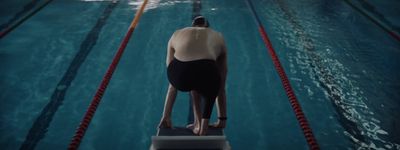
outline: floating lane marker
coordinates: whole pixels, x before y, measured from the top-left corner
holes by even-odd
[[[260,19],[255,11],[254,7],[250,0],[246,1],[250,8],[253,15],[259,27],[259,31],[266,46],[271,57],[276,70],[277,70],[279,76],[283,85],[285,91],[289,99],[289,101],[294,111],[296,117],[299,123],[305,137],[310,149],[313,150],[319,150],[319,146],[314,136],[310,126],[309,125],[305,115],[303,112],[294,92],[291,86],[287,76],[282,66],[269,38],[260,20]]]

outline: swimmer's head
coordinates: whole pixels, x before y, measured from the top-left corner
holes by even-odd
[[[203,16],[198,16],[194,18],[192,22],[192,26],[195,27],[209,27],[209,23],[207,19]]]

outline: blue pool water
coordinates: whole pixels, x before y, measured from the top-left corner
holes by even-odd
[[[400,149],[400,59],[400,42],[344,0],[252,0],[290,81],[318,142],[322,149]],[[142,1],[120,1],[116,3],[109,1],[55,0],[0,40],[0,145],[4,150],[23,149],[66,149],[132,20]],[[225,133],[233,149],[309,149],[299,126],[274,66],[258,31],[258,27],[245,0],[202,0],[200,13],[208,17],[212,28],[223,33],[228,49],[228,63],[229,69],[227,85],[228,121]],[[193,0],[151,0],[138,25],[81,144],[79,149],[149,149],[151,136],[155,134],[162,112],[167,86],[165,60],[167,43],[173,31],[190,25],[193,11]],[[400,25],[400,1],[358,0],[349,0],[349,2],[369,15],[380,24],[398,34]],[[2,0],[0,4],[0,29],[2,30],[44,3],[44,0]],[[173,112],[173,125],[185,126],[188,115],[188,93],[179,93]],[[214,110],[212,121],[217,117]]]

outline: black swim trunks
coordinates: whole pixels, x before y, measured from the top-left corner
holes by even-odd
[[[167,72],[169,81],[175,88],[181,91],[189,91],[194,90],[198,92],[206,99],[205,103],[207,108],[203,113],[203,118],[210,118],[210,114],[212,110],[213,105],[218,94],[220,89],[221,77],[215,60],[205,59],[190,61],[181,61],[175,58],[174,58],[168,66]]]

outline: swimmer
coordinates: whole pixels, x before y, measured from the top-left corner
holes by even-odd
[[[208,129],[209,121],[215,101],[217,98],[218,120],[212,127],[225,128],[226,124],[226,102],[225,85],[227,73],[227,49],[222,34],[209,28],[209,24],[205,17],[201,16],[198,16],[193,19],[192,26],[181,29],[174,32],[168,43],[167,56],[166,61],[169,84],[164,107],[164,111],[159,126],[161,128],[171,128],[172,126],[171,118],[172,108],[178,91],[190,91],[193,101],[194,120],[193,129],[193,133],[199,135],[206,135]],[[201,114],[200,105],[201,96],[205,101],[205,106]]]

